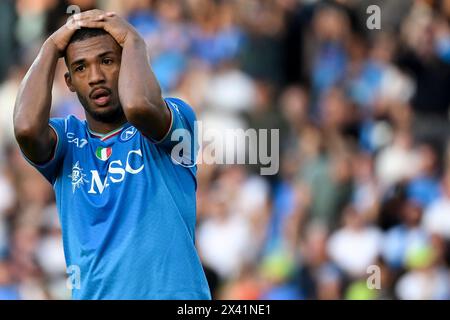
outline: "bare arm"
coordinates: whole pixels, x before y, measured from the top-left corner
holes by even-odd
[[[47,40],[42,47],[37,57],[21,83],[16,100],[14,111],[14,130],[17,141],[25,155],[32,161],[36,163],[42,163],[49,160],[56,143],[56,135],[53,130],[49,127],[49,118],[51,103],[51,93],[55,70],[57,61],[59,57],[58,52],[54,44]]]
[[[122,55],[122,60],[119,78],[119,96],[127,119],[131,123],[139,130],[147,136],[157,141],[161,140],[165,135],[169,129],[171,117],[169,109],[166,107],[161,95],[161,89],[150,67],[145,43],[140,37],[132,36],[127,38],[124,44]]]

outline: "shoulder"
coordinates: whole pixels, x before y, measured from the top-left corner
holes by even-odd
[[[70,115],[64,118],[60,117],[58,117],[50,118],[49,123],[50,126],[54,128],[57,132],[58,134],[62,133],[66,133],[72,130],[85,127],[84,126],[84,122],[73,115]]]
[[[185,117],[189,122],[192,122],[196,120],[196,117],[194,109],[188,103],[183,100],[179,98],[171,97],[164,98],[164,99],[167,105],[171,110],[179,113]]]

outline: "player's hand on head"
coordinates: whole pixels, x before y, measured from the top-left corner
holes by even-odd
[[[112,12],[107,12],[99,10],[92,10],[80,14],[87,14],[83,16],[87,18],[80,20],[80,26],[88,28],[102,28],[107,32],[116,40],[119,45],[123,47],[126,40],[132,37],[140,38],[139,37],[138,33],[131,24],[129,24],[126,20]]]
[[[106,14],[106,12],[99,10],[92,10],[81,13],[75,14],[69,17],[66,23],[51,35],[48,40],[54,45],[60,57],[63,56],[72,36],[76,30],[80,29],[84,24],[90,21],[94,22],[103,21],[99,17]]]
[[[54,45],[60,57],[63,56],[73,34],[80,28],[101,28],[110,34],[122,48],[126,40],[132,36],[135,37],[139,37],[137,31],[124,19],[120,17],[113,12],[108,12],[97,9],[87,11],[75,14],[69,17],[68,21],[48,38],[53,46]]]
[[[76,29],[77,28],[71,27],[71,23],[73,23],[73,22],[72,18],[69,18],[69,19],[66,24],[65,24],[53,33],[47,40],[48,43],[52,44],[57,51],[59,56],[61,57],[63,56],[67,46],[69,43],[72,36]]]

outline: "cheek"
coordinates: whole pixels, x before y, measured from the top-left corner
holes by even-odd
[[[113,85],[116,87],[118,86],[119,73],[120,69],[118,68],[114,68],[109,74],[109,78]]]
[[[72,87],[78,92],[82,91],[83,86],[84,88],[84,83],[85,81],[82,76],[76,75],[78,76],[72,76]]]
[[[117,95],[118,93],[119,74],[119,70],[118,69],[116,70],[111,70],[111,71],[107,73],[107,85],[113,90],[113,94]]]
[[[82,80],[84,79],[77,79],[77,80],[72,82],[72,86],[75,91],[79,97],[83,97],[86,99],[87,99],[90,92],[89,90],[89,86]]]

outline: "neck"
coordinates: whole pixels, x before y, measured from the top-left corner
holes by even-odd
[[[96,133],[102,134],[106,134],[119,128],[124,125],[127,121],[125,117],[121,117],[116,121],[109,123],[98,121],[94,119],[87,114],[86,115],[86,119],[90,130]]]

